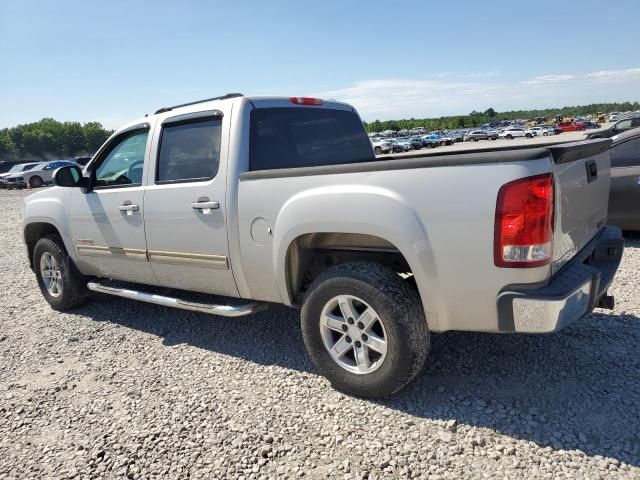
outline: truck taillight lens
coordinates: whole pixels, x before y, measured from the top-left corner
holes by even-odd
[[[495,222],[494,255],[494,262],[497,267],[518,268],[535,267],[547,264],[551,261],[552,253],[554,202],[554,194],[553,177],[550,173],[516,180],[503,185],[498,193]]]
[[[290,97],[290,101],[295,104],[304,105],[314,105],[318,106],[323,104],[323,100],[318,98],[306,97]]]

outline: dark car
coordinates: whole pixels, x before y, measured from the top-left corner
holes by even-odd
[[[640,127],[640,115],[632,117],[619,120],[610,127],[606,129],[600,129],[597,131],[586,135],[585,138],[587,139],[600,138],[610,138],[621,133],[634,128]]]
[[[490,140],[488,139],[494,140],[498,138],[498,134],[493,131],[483,130],[474,130],[467,132],[464,136],[464,141],[471,141],[486,140]]]
[[[640,128],[636,128],[621,134],[615,138],[610,148],[611,166],[611,182],[608,217],[608,222],[625,230],[640,231]]]

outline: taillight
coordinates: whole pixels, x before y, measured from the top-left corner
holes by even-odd
[[[290,101],[295,104],[302,105],[321,105],[323,104],[323,100],[318,98],[306,97],[290,97]]]
[[[503,185],[498,194],[495,221],[494,248],[494,264],[499,267],[513,267],[518,268],[535,267],[547,264],[551,261],[552,253],[554,202],[554,195],[553,176],[549,173],[516,180]]]

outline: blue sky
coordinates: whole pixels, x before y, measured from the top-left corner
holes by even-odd
[[[437,1],[256,1],[75,1],[0,0],[0,128],[51,117],[61,120],[100,121],[111,129],[165,105],[237,91],[249,95],[311,95],[347,101],[355,105],[366,120],[463,114],[492,107],[501,110],[608,101],[640,100],[640,56],[637,23],[640,16],[640,0],[598,1]]]

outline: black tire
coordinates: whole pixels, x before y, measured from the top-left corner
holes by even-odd
[[[548,132],[543,132],[543,136],[548,136],[549,135]]]
[[[88,294],[86,286],[87,281],[86,277],[79,272],[73,263],[64,246],[62,239],[56,235],[41,238],[35,245],[33,256],[33,265],[37,280],[42,293],[46,300],[54,310],[65,311],[79,306],[86,302]],[[62,286],[60,296],[55,296],[49,293],[45,285],[40,265],[42,256],[46,253],[51,254],[56,261],[61,274]]]
[[[514,137],[510,134],[506,135],[506,138],[510,140],[514,139],[512,138]]]
[[[44,183],[41,177],[37,176],[34,176],[29,179],[29,185],[33,188],[40,188]]]
[[[532,134],[528,133],[524,136],[526,136],[526,138],[532,138],[533,136]]]
[[[374,152],[377,156],[378,155],[382,154],[382,151],[381,147],[377,146],[374,148]]]
[[[332,268],[318,276],[311,285],[304,299],[301,315],[303,338],[311,359],[320,373],[327,378],[336,389],[364,398],[377,398],[387,396],[399,390],[412,380],[422,367],[429,352],[430,336],[418,291],[391,270],[373,262],[360,261],[342,264]],[[374,309],[383,323],[386,332],[387,352],[382,364],[370,373],[362,374],[352,373],[335,362],[324,346],[320,329],[320,316],[325,305],[337,295],[351,295],[362,299]]]

